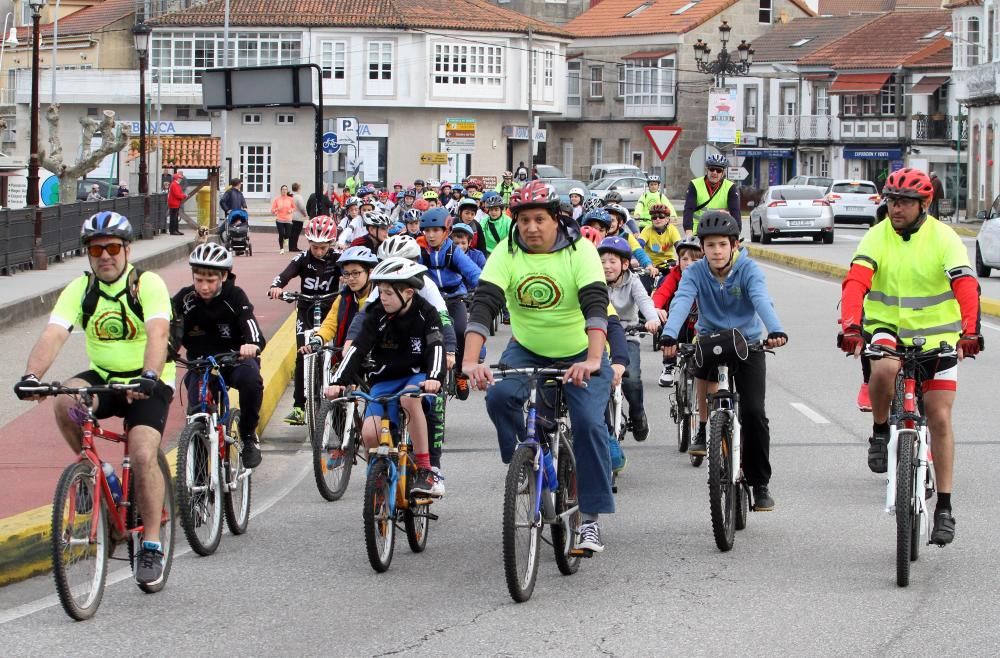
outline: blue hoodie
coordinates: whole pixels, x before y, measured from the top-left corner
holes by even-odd
[[[784,332],[766,287],[764,274],[756,263],[743,250],[739,250],[731,269],[723,284],[713,275],[707,259],[699,260],[684,271],[680,284],[670,305],[668,320],[662,334],[676,339],[681,328],[687,321],[692,305],[697,301],[699,311],[697,329],[700,335],[736,328],[750,341],[760,340],[767,335],[761,332],[761,320],[769,333]]]
[[[477,287],[481,272],[481,268],[447,237],[438,249],[429,248],[422,250],[421,262],[429,269],[428,273],[437,285],[443,296],[447,299],[466,294],[468,290]],[[447,256],[450,251],[452,256]]]

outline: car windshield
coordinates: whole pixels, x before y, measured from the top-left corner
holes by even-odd
[[[603,190],[608,188],[612,184],[616,182],[615,179],[606,178],[602,178],[590,184],[589,189],[594,190]]]
[[[786,201],[820,199],[823,195],[823,190],[816,188],[788,188],[772,190],[771,195],[771,200],[782,200]]]
[[[858,194],[873,195],[877,194],[877,190],[874,184],[853,182],[847,183],[840,183],[833,185],[831,191],[835,193]]]
[[[571,188],[578,187],[582,189],[586,189],[586,185],[581,181],[573,179],[561,179],[550,181],[550,183],[555,189],[558,194],[566,196]]]

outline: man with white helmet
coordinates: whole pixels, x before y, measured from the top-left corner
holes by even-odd
[[[691,180],[687,189],[683,214],[683,228],[685,237],[690,237],[697,232],[698,221],[703,212],[710,210],[725,210],[736,220],[738,227],[742,228],[739,192],[734,183],[726,178],[726,170],[729,162],[726,156],[717,153],[706,157],[706,173],[704,177],[699,177]]]

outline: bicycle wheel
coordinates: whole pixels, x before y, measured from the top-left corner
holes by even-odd
[[[510,595],[516,602],[525,602],[531,597],[536,581],[538,566],[538,551],[541,525],[535,505],[537,490],[537,478],[534,468],[535,447],[523,446],[516,450],[509,465],[505,485],[503,520],[503,557],[506,580]]]
[[[675,384],[676,390],[676,415],[678,452],[686,453],[690,445],[690,441],[695,430],[693,426],[695,417],[691,410],[690,394],[692,383],[687,373],[681,372],[681,379]]]
[[[897,585],[901,587],[908,586],[910,577],[911,552],[913,541],[915,510],[913,478],[915,466],[913,456],[913,440],[904,434],[899,438],[899,458],[897,462],[895,504],[895,513],[897,533],[896,566]]]
[[[558,516],[575,507],[576,511],[569,517],[570,534],[568,538],[564,526],[558,522],[551,525],[551,534],[556,562],[560,572],[565,575],[572,575],[578,571],[582,557],[567,554],[572,545],[573,534],[579,526],[581,515],[579,509],[578,488],[575,459],[569,442],[564,436],[560,435],[559,463],[557,473],[559,488],[555,495],[555,511]]]
[[[742,530],[746,528],[748,518],[750,493],[746,484],[740,482],[736,487],[735,493],[736,497],[736,507],[735,530]]]
[[[164,501],[160,521],[160,541],[164,552],[162,577],[154,584],[138,584],[139,589],[147,593],[154,593],[162,590],[167,581],[172,563],[175,545],[174,525],[177,514],[170,470],[165,456],[161,450],[158,450],[158,463],[164,482]],[[128,526],[131,536],[128,545],[129,564],[135,572],[135,557],[143,540],[142,533],[134,530],[143,526],[144,522],[141,516],[135,489],[135,476],[129,483],[129,499],[131,503],[128,512]]]
[[[383,458],[374,463],[369,471],[366,483],[363,510],[364,531],[367,554],[370,564],[376,572],[385,572],[390,566],[394,550],[395,534],[395,516],[389,512],[392,498],[396,494],[389,473],[389,462]]]
[[[311,440],[321,432],[320,400],[322,400],[323,366],[322,354],[309,354],[303,356],[303,389],[305,393],[305,406],[304,410],[307,433]]]
[[[108,511],[104,506],[97,485],[96,467],[88,461],[71,464],[63,472],[56,489],[53,506],[51,542],[53,573],[60,603],[70,617],[79,621],[88,619],[96,613],[102,599],[106,580],[110,541]]]
[[[226,524],[233,535],[240,535],[246,532],[250,514],[252,494],[252,470],[244,467],[242,459],[242,439],[239,432],[239,422],[241,414],[239,409],[232,409],[227,429],[227,444],[226,459],[222,466],[225,484],[224,500]]]
[[[730,451],[732,436],[732,424],[730,416],[724,412],[715,412],[710,419],[710,430],[708,444],[709,495],[712,526],[716,544],[721,551],[728,551],[733,547],[735,531],[735,504],[734,485],[732,481],[732,463]]]
[[[419,553],[425,550],[430,525],[427,513],[429,509],[429,504],[415,504],[412,495],[410,497],[408,509],[403,510],[403,520],[408,543],[412,552]],[[408,457],[404,467],[406,481],[408,490],[417,473],[413,463]]]
[[[321,430],[317,435],[313,435],[312,443],[314,476],[319,493],[326,501],[335,501],[341,498],[346,491],[355,459],[355,455],[358,438],[357,433],[360,426],[360,419],[355,411],[351,432],[346,445],[342,449],[347,415],[347,405],[324,401],[321,413]]]
[[[178,440],[176,481],[177,503],[180,513],[180,523],[189,544],[197,555],[206,556],[215,552],[220,542],[223,524],[222,497],[222,469],[214,479],[211,470],[212,450],[217,450],[214,433],[210,434],[204,422],[197,420],[185,426]]]

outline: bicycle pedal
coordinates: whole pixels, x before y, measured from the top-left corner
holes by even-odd
[[[594,552],[589,549],[584,549],[574,548],[569,551],[569,555],[572,557],[578,557],[589,558],[593,557]]]

